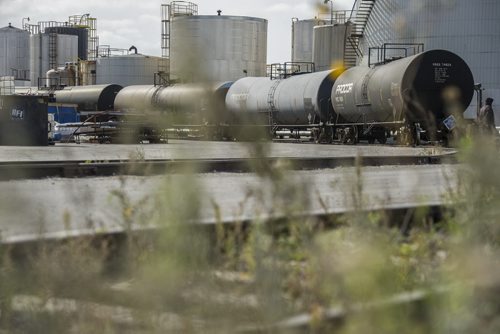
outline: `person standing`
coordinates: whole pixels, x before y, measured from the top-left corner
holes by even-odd
[[[485,104],[480,110],[478,113],[477,118],[478,123],[481,129],[486,133],[490,133],[496,134],[495,118],[494,113],[492,106],[494,99],[490,97],[489,96],[486,100]]]

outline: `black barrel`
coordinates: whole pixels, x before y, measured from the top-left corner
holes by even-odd
[[[44,146],[48,145],[48,119],[47,100],[41,97],[37,96],[7,95],[9,96],[0,96],[0,145],[21,146]]]

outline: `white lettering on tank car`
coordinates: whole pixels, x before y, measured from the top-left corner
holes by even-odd
[[[400,94],[400,85],[397,83],[392,82],[391,85],[391,96],[394,97],[398,97]]]
[[[240,93],[242,94],[234,94],[231,96],[234,101],[246,101],[248,97],[248,94],[244,93]]]
[[[352,92],[353,90],[354,85],[353,83],[350,83],[346,84],[338,85],[336,89],[336,94],[348,94]]]

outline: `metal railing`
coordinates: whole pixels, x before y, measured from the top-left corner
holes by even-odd
[[[412,56],[425,51],[425,47],[423,43],[385,43],[379,47],[373,47],[369,48],[368,57],[368,66],[374,66],[384,64],[395,60]],[[375,51],[376,53],[376,57],[372,56]]]
[[[271,80],[284,79],[294,75],[297,75],[315,72],[315,64],[312,62],[287,62],[283,63],[275,63],[267,65],[267,76],[271,78]]]
[[[115,48],[110,47],[110,45],[99,45],[98,47],[98,51],[97,53],[98,57],[109,57],[116,56],[129,55],[130,53],[129,49]]]

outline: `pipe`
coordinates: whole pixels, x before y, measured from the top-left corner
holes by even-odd
[[[133,53],[137,54],[138,52],[137,48],[133,45],[129,48],[129,52],[130,51],[134,50],[135,52]]]

